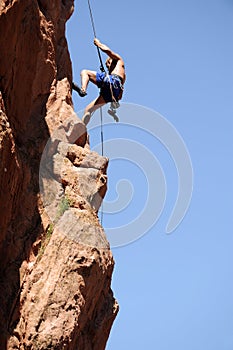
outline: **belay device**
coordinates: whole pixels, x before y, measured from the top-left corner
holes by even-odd
[[[116,113],[116,109],[120,107],[120,103],[118,101],[115,101],[111,102],[111,104],[109,110],[108,108],[108,113],[113,117],[116,122],[119,122],[119,118]]]

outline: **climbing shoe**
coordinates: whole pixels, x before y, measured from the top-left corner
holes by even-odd
[[[79,96],[81,97],[85,97],[87,95],[86,91],[85,91],[77,85],[74,83],[72,83],[72,89],[78,92]]]
[[[82,118],[83,123],[86,125],[89,123],[91,117],[91,113],[89,112],[88,112],[84,114]]]

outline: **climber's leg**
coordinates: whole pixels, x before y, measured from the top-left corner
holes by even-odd
[[[87,87],[89,82],[90,81],[95,84],[97,84],[96,81],[96,72],[94,71],[84,69],[84,70],[81,71],[81,89],[86,92]]]
[[[87,93],[86,92],[81,89],[83,88],[81,88],[76,84],[73,82],[72,83],[72,89],[78,92],[79,96],[83,97],[87,95]]]
[[[82,118],[82,121],[87,125],[90,120],[92,114],[99,108],[106,104],[106,103],[103,97],[101,96],[99,96],[89,104],[85,109],[84,114]]]
[[[89,82],[90,81],[95,84],[97,85],[96,78],[96,72],[94,71],[84,69],[83,71],[82,69],[80,76],[81,74],[81,87],[80,87],[76,84],[73,81],[72,85],[72,89],[78,92],[78,94],[82,97],[86,96],[87,94],[86,90]]]

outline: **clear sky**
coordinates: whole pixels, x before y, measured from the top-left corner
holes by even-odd
[[[127,73],[127,79],[122,105],[119,110],[120,124],[113,123],[104,109],[104,154],[111,157],[108,172],[109,189],[103,209],[110,207],[110,213],[104,213],[103,222],[106,231],[117,228],[119,236],[126,225],[129,235],[141,238],[112,249],[116,264],[112,284],[114,294],[120,305],[120,311],[113,326],[106,350],[172,350],[233,350],[233,193],[232,139],[233,127],[233,0],[161,0],[131,1],[91,0],[97,34],[98,38],[124,57]],[[161,136],[161,120],[156,124],[158,113],[168,126],[177,131],[177,137],[183,141],[190,156],[193,173],[193,189],[191,201],[184,218],[173,232],[166,234],[166,227],[177,197],[179,174],[174,156]],[[86,0],[75,1],[75,11],[67,26],[68,43],[73,65],[74,81],[79,82],[79,71],[85,68],[97,70],[99,66]],[[88,96],[82,99],[74,92],[73,97],[76,112],[82,110],[98,93],[97,87],[89,85]],[[153,226],[144,232],[145,217],[135,226],[131,226],[135,218],[145,211],[149,212],[148,220],[153,219]],[[90,122],[91,147],[96,147],[100,140],[100,129],[93,126]],[[154,111],[154,123],[148,114]],[[93,117],[96,122],[100,118],[97,112]],[[150,158],[146,159],[146,153],[153,158],[150,166]],[[123,187],[116,187],[119,181]],[[156,210],[161,213],[154,216]]]

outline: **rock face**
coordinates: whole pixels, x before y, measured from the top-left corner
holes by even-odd
[[[107,188],[106,172],[108,160],[91,151],[87,139],[86,127],[74,113],[71,94],[72,70],[65,34],[65,24],[73,12],[73,0],[22,0],[5,0],[0,2],[0,152],[0,336],[1,350],[10,349],[61,349],[100,350],[105,348],[111,327],[119,307],[113,296],[110,285],[114,263],[105,234],[98,220],[97,213]]]

